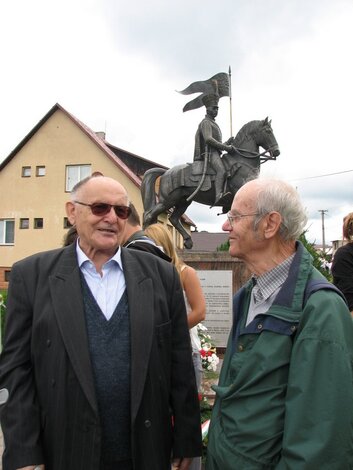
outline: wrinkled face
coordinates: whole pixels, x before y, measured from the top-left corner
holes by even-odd
[[[254,226],[254,220],[256,216],[256,208],[255,204],[256,188],[252,182],[246,184],[236,193],[229,213],[229,217],[223,225],[221,230],[229,232],[229,239],[230,245],[229,252],[232,257],[236,257],[245,261],[252,259],[255,254],[261,249],[264,241],[260,234],[261,220],[255,231]]]
[[[90,207],[72,202],[67,202],[67,209],[68,218],[71,224],[75,224],[80,238],[80,247],[91,260],[96,252],[103,253],[110,257],[113,256],[121,242],[121,238],[125,228],[126,221],[118,217],[112,207],[107,214],[100,216],[94,215]],[[126,192],[122,185],[113,179],[104,177],[97,177],[90,180],[80,188],[75,195],[74,199],[86,204],[101,203],[105,203],[113,205],[128,205],[128,200]]]

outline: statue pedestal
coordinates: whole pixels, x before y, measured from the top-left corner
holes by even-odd
[[[203,323],[211,337],[213,343],[217,348],[218,355],[224,353],[227,343],[233,320],[232,307],[232,298],[239,288],[244,285],[249,278],[251,274],[243,262],[236,258],[232,258],[227,251],[204,252],[184,251],[179,252],[179,255],[185,263],[193,267],[199,274],[200,281],[203,289],[206,301],[206,317]]]

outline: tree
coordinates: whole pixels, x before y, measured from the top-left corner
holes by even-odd
[[[221,244],[221,245],[216,248],[217,251],[229,251],[230,244],[228,239],[226,242]]]
[[[301,239],[300,240],[311,255],[313,259],[313,264],[331,283],[332,281],[332,276],[329,270],[325,269],[324,264],[327,260],[315,250],[314,243],[310,243],[306,238],[306,232],[303,232],[299,239]]]

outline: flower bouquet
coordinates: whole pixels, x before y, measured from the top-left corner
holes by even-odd
[[[206,327],[201,323],[197,325],[198,333],[201,344],[200,354],[201,356],[202,366],[205,371],[211,371],[216,372],[218,363],[219,363],[219,359],[216,353],[216,348],[210,336]]]

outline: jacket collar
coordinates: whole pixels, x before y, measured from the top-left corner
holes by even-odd
[[[142,255],[138,251],[125,248],[121,248],[122,261],[126,283],[128,296],[130,319],[131,345],[131,416],[132,422],[135,420],[142,397],[149,364],[153,338],[154,326],[154,297],[153,293],[155,289],[151,277],[152,270],[141,269],[142,265],[138,258]]]
[[[287,278],[279,292],[273,304],[277,305],[281,308],[287,308],[296,312],[301,312],[302,308],[304,292],[306,284],[313,270],[312,261],[312,257],[300,241],[296,241],[296,252]]]
[[[272,315],[286,321],[293,321],[293,316],[299,318],[302,309],[305,287],[313,271],[312,258],[310,254],[305,248],[301,242],[297,240],[296,245],[296,252],[289,270],[288,276],[278,293],[274,301],[266,314],[267,315]],[[252,287],[252,282],[250,279],[245,287],[247,295],[249,295]]]
[[[98,413],[93,376],[90,359],[83,302],[81,290],[80,271],[78,266],[75,243],[63,249],[61,258],[53,275],[49,276],[49,283],[53,304],[54,311],[66,350],[73,368],[77,377],[86,396],[94,411]]]

